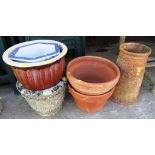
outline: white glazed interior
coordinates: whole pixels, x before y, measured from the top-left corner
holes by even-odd
[[[29,41],[18,44],[15,45],[9,48],[5,51],[3,55],[3,59],[5,63],[11,66],[23,68],[34,67],[46,65],[50,64],[60,59],[66,55],[67,51],[68,50],[66,45],[60,42],[52,40],[35,40],[33,41]],[[9,56],[14,49],[20,46],[26,45],[34,43],[36,43],[37,42],[51,43],[55,43],[59,45],[61,49],[61,53],[57,56],[48,60],[42,61],[42,62],[26,63],[28,62],[24,63],[18,62],[11,60]]]

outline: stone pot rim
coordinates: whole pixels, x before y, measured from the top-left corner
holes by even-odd
[[[124,42],[126,43],[122,43],[120,46],[120,51],[126,53],[128,55],[134,56],[141,57],[149,56],[151,53],[152,49],[148,46],[144,44],[136,42]],[[148,52],[144,53],[140,52],[142,53],[138,53],[130,52],[126,49],[124,49],[128,46],[130,46],[131,45],[138,45],[146,47],[148,50]]]
[[[93,86],[91,85],[95,86],[98,86],[99,88],[100,84],[109,84],[113,81],[117,81],[118,78],[119,80],[120,75],[120,71],[117,65],[111,61],[105,58],[97,56],[82,56],[78,57],[70,61],[67,66],[67,76],[70,76],[73,80],[78,82],[79,81],[78,85],[79,84],[82,82],[84,84],[88,85],[89,86]],[[113,79],[107,82],[95,83],[88,82],[84,81],[81,80],[76,78],[70,73],[69,68],[73,62],[79,59],[84,59],[85,58],[93,58],[106,61],[106,62],[111,63],[114,67],[117,73],[117,76]]]
[[[44,90],[40,90],[34,91],[26,88],[18,81],[16,82],[16,86],[17,90],[21,93],[19,94],[27,96],[36,97],[47,96],[53,94],[53,92],[58,90],[59,89],[61,88],[59,87],[66,87],[66,85],[64,81],[62,80],[60,81],[59,82],[59,83],[54,86]]]
[[[67,51],[68,49],[66,45],[58,41],[50,40],[34,40],[32,41],[28,41],[21,43],[15,45],[9,48],[4,52],[2,57],[3,57],[4,62],[9,65],[14,67],[25,68],[36,67],[41,66],[48,65],[55,62],[63,57],[67,54]],[[23,63],[22,61],[22,63],[14,61],[9,58],[9,56],[14,49],[20,46],[26,45],[34,43],[38,43],[36,42],[51,43],[57,43],[60,47],[62,49],[61,53],[57,56],[48,60],[46,60],[41,62],[37,62],[29,63],[27,62]]]

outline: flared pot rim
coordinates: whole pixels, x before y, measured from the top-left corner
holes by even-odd
[[[79,85],[81,83],[85,84],[89,86],[95,86],[102,87],[102,84],[111,84],[113,82],[117,82],[119,80],[120,76],[120,71],[118,66],[113,62],[105,58],[97,56],[82,56],[78,57],[70,61],[67,66],[67,77],[69,77],[69,76],[75,81],[76,81],[80,80],[80,81]],[[78,79],[71,74],[69,69],[72,64],[75,61],[79,59],[84,59],[87,58],[91,58],[98,59],[103,61],[104,59],[104,61],[109,63],[112,64],[115,69],[115,70],[117,74],[112,80],[105,82],[94,83],[83,81],[82,80]]]
[[[67,53],[68,48],[67,47],[66,45],[60,42],[52,40],[35,40],[31,41],[28,41],[20,43],[10,47],[11,48],[9,48],[4,52],[2,57],[5,63],[9,65],[14,67],[25,68],[36,67],[41,66],[48,65],[55,62],[60,59],[64,57]],[[26,63],[21,62],[18,62],[11,60],[9,56],[10,56],[11,52],[13,52],[15,48],[25,45],[36,43],[38,42],[49,43],[55,43],[59,45],[62,51],[61,52],[59,55],[55,57],[48,60],[47,60],[40,62],[35,62],[31,63],[25,62]]]

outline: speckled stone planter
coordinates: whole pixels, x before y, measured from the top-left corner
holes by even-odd
[[[16,86],[18,90],[21,94],[26,100],[27,102],[31,107],[33,109],[39,114],[42,116],[53,116],[58,112],[59,112],[62,107],[62,105],[64,100],[66,85],[67,84],[63,81],[61,81],[56,85],[55,86],[45,90],[39,91],[35,91],[29,90],[23,87],[22,84],[17,81]]]

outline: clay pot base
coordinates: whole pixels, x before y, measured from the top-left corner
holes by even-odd
[[[74,89],[70,86],[72,85],[68,85],[68,89],[71,94],[72,95],[74,99],[76,104],[81,111],[86,112],[96,112],[102,109],[106,102],[111,96],[114,90],[114,88],[108,92],[104,94],[95,96],[85,95],[78,92]]]

